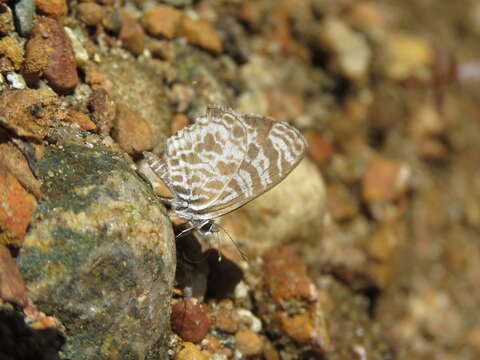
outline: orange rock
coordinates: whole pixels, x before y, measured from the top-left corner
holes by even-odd
[[[38,198],[44,197],[41,189],[41,182],[33,175],[28,162],[23,153],[19,149],[18,147],[8,142],[0,142],[0,164],[3,164],[8,171],[10,173],[30,192]]]
[[[195,20],[186,16],[183,17],[178,30],[178,35],[186,37],[189,44],[198,46],[207,50],[209,50],[215,53],[221,53],[223,50],[223,45],[220,36],[213,26],[209,22],[202,20]]]
[[[252,331],[248,330],[241,330],[243,331],[238,331],[235,335],[238,350],[245,356],[252,356],[261,354],[264,346],[264,342],[262,338],[256,333]]]
[[[410,171],[408,166],[401,162],[377,155],[371,159],[366,169],[363,177],[362,190],[363,197],[367,202],[384,201],[391,201],[397,199],[407,190],[410,180]]]
[[[285,312],[279,312],[277,315],[277,319],[279,320],[281,329],[295,340],[299,342],[309,342],[316,337],[316,331],[313,323],[311,317],[310,319],[309,313],[305,313],[292,316],[288,316]]]
[[[23,50],[20,44],[12,37],[7,36],[0,39],[0,57],[4,56],[10,60],[16,70],[20,69],[20,67],[24,59]]]
[[[11,175],[1,163],[0,165],[0,230],[8,235],[10,243],[21,244],[25,235],[28,226],[31,220],[32,215],[36,208],[36,199],[23,188],[16,178]]]
[[[208,360],[209,358],[208,354],[200,350],[198,346],[190,342],[186,342],[183,344],[184,348],[177,353],[175,357],[175,360]]]
[[[79,125],[82,130],[96,130],[96,124],[91,120],[89,116],[81,112],[71,109],[68,112],[68,116],[71,121]]]
[[[152,148],[153,141],[151,128],[148,123],[135,111],[123,105],[117,105],[117,113],[115,123],[112,134],[113,137],[118,143],[123,150],[130,154],[142,152]]]
[[[0,97],[0,124],[9,129],[19,136],[29,137],[41,140],[46,136],[48,129],[53,123],[54,118],[61,118],[63,116],[58,108],[57,99],[51,91],[45,90],[38,90],[27,89],[23,90],[14,90],[4,91]]]
[[[68,8],[66,0],[35,0],[36,6],[39,11],[44,14],[58,19],[66,16],[68,12]]]
[[[182,12],[173,8],[165,6],[157,6],[146,10],[142,21],[147,32],[153,36],[160,37],[164,37],[168,39],[171,39],[175,37],[180,24],[183,17],[184,16]]]
[[[323,165],[327,163],[331,158],[333,154],[333,148],[331,144],[324,139],[321,135],[316,132],[311,131],[304,134],[309,146],[309,153],[313,161],[319,165]]]
[[[267,287],[275,302],[280,305],[284,301],[294,298],[304,299],[308,301],[314,301],[317,296],[316,288],[310,279],[307,274],[307,269],[296,254],[287,247],[283,246],[279,246],[269,250],[264,254],[263,258],[265,262],[265,280]]]
[[[13,302],[20,306],[24,305],[26,300],[24,281],[19,269],[18,268],[16,263],[12,257],[10,252],[7,247],[0,243],[0,299],[6,301]]]
[[[123,25],[119,37],[122,41],[123,47],[129,51],[133,54],[137,56],[142,54],[144,49],[145,43],[145,34],[139,22],[123,11],[122,15],[122,19]]]
[[[44,45],[42,41],[37,41],[31,40],[26,43],[25,52],[25,61],[23,64],[23,74],[26,80],[31,83],[35,83],[42,74],[44,70],[48,67],[49,62],[49,58],[47,49]]]
[[[103,7],[97,4],[92,2],[93,3],[82,3],[77,5],[77,16],[80,21],[87,25],[92,26],[97,25],[101,23],[104,15]]]

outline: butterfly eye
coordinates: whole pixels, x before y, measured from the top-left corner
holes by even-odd
[[[200,232],[205,234],[209,234],[213,232],[215,232],[214,226],[214,222],[213,220],[209,220],[205,222],[204,222],[199,229]]]

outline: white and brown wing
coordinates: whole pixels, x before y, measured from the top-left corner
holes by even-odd
[[[213,107],[207,112],[207,116],[199,118],[195,123],[183,129],[167,140],[163,160],[166,170],[158,174],[175,195],[177,199],[177,204],[173,203],[174,210],[181,208],[182,204],[186,204],[187,208],[176,212],[180,216],[185,215],[189,218],[197,218],[197,214],[201,212],[208,213],[208,209],[212,206],[239,169],[245,155],[247,141],[246,128],[233,114],[225,112],[219,108]]]
[[[267,191],[285,178],[298,164],[304,156],[307,146],[304,138],[297,129],[285,122],[279,122],[269,118],[251,115],[237,115],[247,130],[247,141],[245,155],[238,169],[225,187],[223,191],[209,207],[198,212],[196,216],[200,219],[211,219],[225,214],[238,208]]]
[[[209,220],[225,214],[238,208],[262,194],[280,182],[293,170],[303,157],[307,146],[305,140],[298,130],[286,123],[255,115],[242,115],[220,107],[210,106],[205,117],[199,118],[195,123],[183,129],[167,140],[164,154],[162,158],[147,156],[147,160],[152,168],[175,196],[171,201],[173,209],[178,216],[195,221]]]

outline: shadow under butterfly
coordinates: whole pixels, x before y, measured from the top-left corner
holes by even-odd
[[[298,164],[304,157],[307,147],[307,143],[299,131],[288,123],[256,115],[238,113],[230,109],[214,105],[210,105],[205,116],[198,117],[194,123],[184,128],[166,140],[163,153],[159,156],[149,152],[144,153],[146,162],[155,175],[165,184],[171,195],[159,197],[170,206],[171,215],[186,220],[186,228],[175,236],[180,237],[193,230],[205,236],[218,232],[221,227],[215,223],[214,219],[237,209],[269,190],[283,180]],[[244,252],[234,243],[242,256]]]

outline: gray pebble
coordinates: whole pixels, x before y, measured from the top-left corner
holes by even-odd
[[[15,13],[17,29],[21,36],[27,37],[30,33],[33,27],[33,18],[35,11],[35,0],[20,0],[15,6]]]

